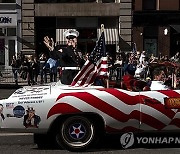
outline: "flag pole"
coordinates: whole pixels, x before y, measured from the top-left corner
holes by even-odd
[[[104,24],[101,24],[101,33],[104,32]]]
[[[106,88],[109,88],[109,78],[107,78],[106,81]],[[104,32],[104,24],[101,24],[101,33]],[[106,56],[107,56],[107,55],[106,54]]]

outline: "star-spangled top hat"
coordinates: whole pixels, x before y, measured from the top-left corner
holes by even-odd
[[[35,111],[33,107],[27,107],[29,108],[25,111],[27,111],[32,112],[30,111]]]

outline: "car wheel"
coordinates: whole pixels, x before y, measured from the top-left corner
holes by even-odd
[[[57,143],[61,146],[62,146],[66,149],[70,150],[71,151],[81,151],[87,149],[92,143],[95,139],[95,126],[92,121],[84,117],[80,116],[72,116],[74,117],[70,117],[65,120],[64,121],[61,126],[58,134],[56,140],[57,138]]]

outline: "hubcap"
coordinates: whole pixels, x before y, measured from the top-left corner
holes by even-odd
[[[94,128],[91,122],[89,122],[87,118],[76,116],[78,117],[74,116],[76,117],[71,117],[66,120],[63,124],[61,130],[62,139],[60,138],[56,138],[58,139],[57,141],[61,143],[61,141],[65,143],[62,143],[66,146],[73,148],[82,148],[87,146],[93,141],[94,133]]]
[[[79,123],[72,125],[71,124],[69,131],[70,136],[74,139],[76,140],[81,139],[85,136],[86,132],[86,131],[83,125],[81,124],[77,124]]]

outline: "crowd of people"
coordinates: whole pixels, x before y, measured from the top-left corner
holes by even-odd
[[[118,82],[120,88],[127,89],[135,91],[137,91],[137,88],[143,90],[144,86],[146,90],[157,90],[170,89],[174,89],[179,88],[180,84],[179,85],[180,73],[180,55],[178,51],[174,56],[170,58],[169,59],[167,55],[164,56],[160,55],[159,57],[155,57],[153,54],[149,56],[146,52],[147,51],[138,52],[140,51],[133,52],[135,51],[126,54],[124,53],[119,53],[119,54],[114,62],[113,63],[112,58],[108,58],[110,59],[109,63],[110,69],[110,77],[115,77],[116,83],[117,84]],[[109,78],[111,79],[109,80],[115,80],[113,79]]]
[[[40,76],[40,84],[47,83],[47,76],[49,73],[50,77],[50,82],[56,82],[59,75],[61,83],[65,84],[70,85],[72,81],[83,65],[87,57],[88,56],[83,56],[81,51],[77,48],[77,37],[79,36],[79,32],[75,30],[68,30],[64,32],[64,35],[66,39],[66,47],[62,47],[54,43],[53,39],[46,36],[44,38],[44,43],[49,50],[48,54],[43,53],[38,57],[30,56],[26,56],[19,58],[15,58],[17,57],[13,56],[11,65],[14,76],[15,83],[18,84],[18,74],[19,72],[21,78],[28,81],[28,85],[32,85],[37,84],[37,79],[39,74]]]
[[[18,84],[18,76],[24,80],[27,80],[28,81],[28,85],[38,84],[37,83],[37,78],[39,74],[39,62],[37,58],[32,56],[32,55],[28,57],[23,56],[25,57],[20,57],[20,55],[17,59],[16,56],[13,56],[11,64],[12,68],[12,70],[14,77],[15,83]]]
[[[139,85],[143,86],[139,89],[142,89],[147,86],[151,87],[152,90],[156,90],[156,87],[163,89],[168,88],[172,89],[173,88],[179,87],[180,69],[180,55],[178,51],[173,57],[169,58],[166,56],[159,57],[159,58],[152,55],[149,58],[145,51],[141,52],[137,51],[136,54],[132,52],[126,54],[124,53],[119,53],[116,55],[116,59],[113,59],[112,56],[108,55],[109,77],[109,81],[115,81],[117,86],[124,89],[132,90],[136,89]],[[55,82],[60,79],[65,84],[70,84],[75,76],[82,66],[87,59],[89,54],[82,55],[81,65],[70,65],[72,64],[61,66],[59,64],[59,58],[54,61],[53,56],[49,57],[43,53],[38,57],[28,56],[30,57],[17,58],[13,56],[11,65],[14,76],[15,83],[18,84],[18,75],[23,79],[28,81],[28,85],[41,84],[47,83],[48,77],[49,76],[50,82]],[[64,71],[64,80],[62,80],[62,71]],[[165,87],[162,87],[162,82],[164,83]],[[40,81],[37,80],[39,75]],[[64,59],[68,61],[67,57]],[[174,76],[175,74],[176,78],[173,78]],[[71,71],[74,73],[69,73]],[[71,60],[68,62],[72,62]]]
[[[108,54],[109,77],[109,81],[116,81],[114,85],[124,89],[135,90],[139,89],[143,90],[143,88],[148,89],[148,87],[152,90],[159,90],[155,88],[159,86],[160,89],[177,88],[179,85],[180,71],[180,53],[178,52],[172,57],[170,58],[166,55],[161,55],[161,54],[157,57],[153,55],[149,55],[144,51],[133,51],[128,53],[122,52],[118,52],[115,58],[112,57],[112,55]],[[13,56],[11,65],[14,76],[15,83],[18,84],[18,72],[21,78],[28,81],[28,85],[33,85],[38,83],[38,76],[40,76],[40,84],[47,83],[47,75],[50,75],[50,82],[55,82],[59,79],[56,78],[59,77],[61,83],[69,85],[72,83],[73,79],[79,71],[89,56],[89,52],[83,55],[81,51],[77,47],[77,37],[79,36],[79,32],[75,30],[67,30],[64,34],[66,41],[66,47],[62,47],[54,43],[53,39],[46,36],[44,38],[44,44],[49,50],[48,54],[42,53],[37,57],[32,56],[17,57]],[[95,82],[95,84],[99,84],[103,85],[103,82]],[[153,81],[158,81],[156,83]]]

